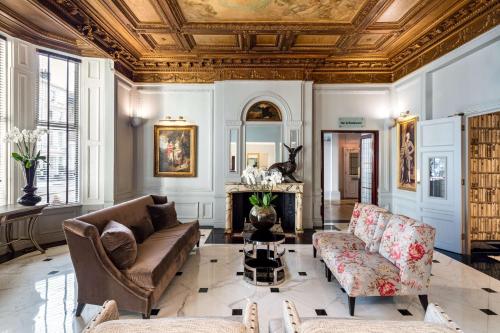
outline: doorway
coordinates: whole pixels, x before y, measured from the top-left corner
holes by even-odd
[[[323,130],[321,134],[322,150],[322,170],[321,174],[322,200],[321,212],[323,229],[341,229],[346,228],[350,220],[355,202],[370,203],[377,203],[377,192],[378,176],[377,172],[378,158],[378,131],[353,131]]]

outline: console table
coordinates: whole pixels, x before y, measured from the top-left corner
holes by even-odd
[[[3,226],[6,243],[0,245],[4,245],[8,247],[11,252],[14,252],[13,243],[25,240],[31,241],[35,248],[42,253],[46,252],[36,241],[33,234],[34,227],[43,209],[49,204],[43,204],[32,206],[25,206],[17,204],[0,206],[0,231]],[[12,228],[14,224],[23,222],[27,222],[27,236],[23,237],[19,235],[13,240],[13,232]]]
[[[304,183],[281,183],[276,185],[272,192],[281,193],[291,193],[295,195],[295,205],[294,209],[295,217],[295,233],[298,234],[303,233],[302,208],[303,210],[303,191]],[[226,183],[225,186],[226,200],[225,233],[231,234],[233,230],[233,194],[244,192],[253,192],[253,190],[247,185],[243,183]]]

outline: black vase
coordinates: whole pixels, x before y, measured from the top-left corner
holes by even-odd
[[[37,163],[35,163],[29,168],[23,168],[25,176],[26,182],[26,186],[22,189],[25,194],[19,198],[18,198],[17,202],[22,205],[29,206],[33,206],[41,201],[41,197],[35,194],[37,188],[33,186],[37,167]]]

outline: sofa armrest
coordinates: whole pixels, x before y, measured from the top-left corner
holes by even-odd
[[[284,300],[283,303],[283,315],[284,333],[297,333],[300,329],[301,321],[295,306],[292,301]]]
[[[244,314],[243,323],[245,325],[247,333],[257,333],[259,332],[258,311],[257,304],[253,302],[248,302],[246,306]]]
[[[427,308],[425,313],[424,322],[440,324],[452,329],[460,333],[464,332],[459,328],[457,324],[451,320],[447,314],[445,313],[443,309],[436,304],[430,303]]]
[[[81,333],[91,333],[97,325],[107,321],[114,320],[119,320],[119,314],[116,302],[113,300],[107,300],[103,305],[98,313],[94,317],[87,325]]]

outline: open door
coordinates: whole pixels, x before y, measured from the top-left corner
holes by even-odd
[[[360,203],[377,204],[377,193],[375,148],[376,147],[374,134],[362,134],[360,140],[360,170],[359,193],[358,197]]]
[[[419,144],[417,148],[419,152],[417,164],[421,174],[420,201],[421,218],[423,222],[431,225],[436,228],[436,236],[435,247],[457,253],[463,253],[464,236],[463,219],[464,213],[462,163],[462,117],[457,116],[442,119],[430,120],[418,122]]]

